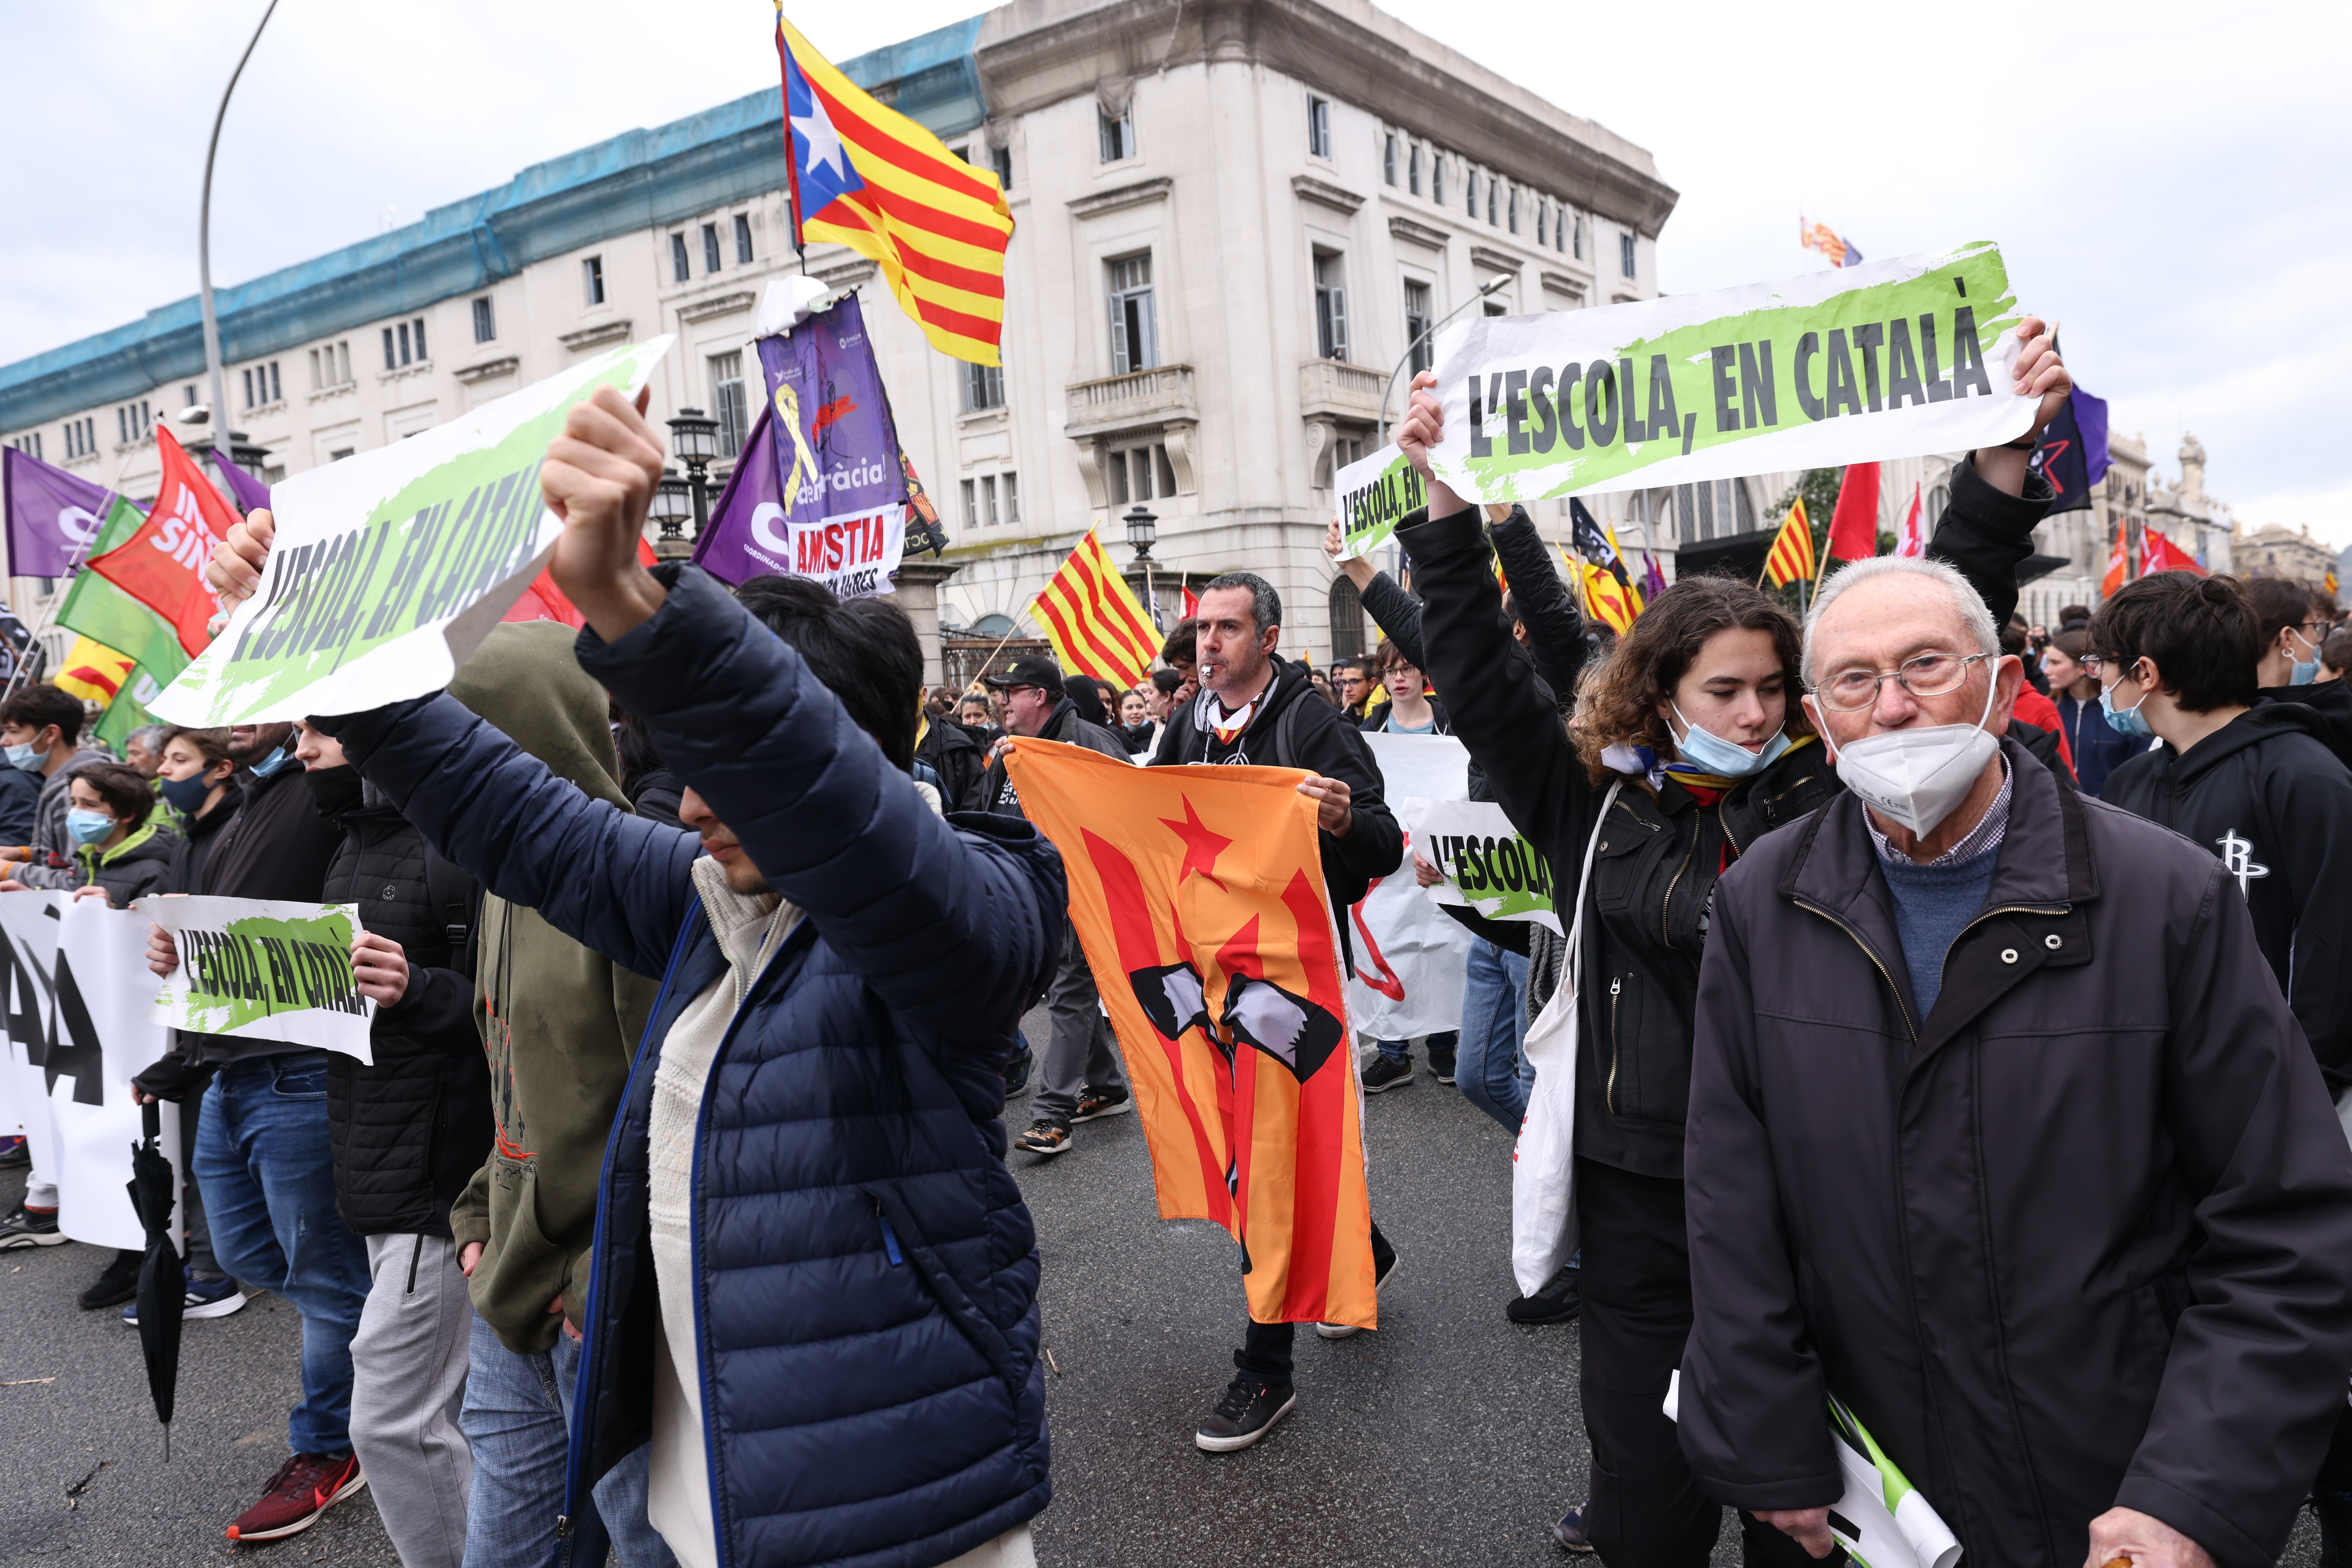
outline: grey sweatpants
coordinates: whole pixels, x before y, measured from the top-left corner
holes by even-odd
[[[1127,1083],[1113,1045],[1113,1034],[1100,1008],[1097,985],[1075,929],[1071,930],[1062,962],[1047,989],[1045,1003],[1052,1021],[1049,1039],[1039,1067],[1039,1087],[1033,1100],[1033,1116],[1066,1124],[1086,1088],[1125,1090]]]
[[[382,1521],[404,1568],[458,1568],[464,1558],[472,1458],[458,1421],[467,1379],[472,1310],[451,1239],[413,1234],[387,1234],[365,1237],[373,1282],[351,1348],[354,1376],[350,1434]]]

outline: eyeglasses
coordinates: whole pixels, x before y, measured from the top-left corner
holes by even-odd
[[[1969,667],[1994,656],[1981,654],[1964,657],[1937,652],[1918,655],[1894,670],[1879,671],[1858,668],[1839,671],[1811,689],[1826,708],[1847,712],[1870,707],[1875,702],[1883,681],[1891,677],[1914,699],[1943,695],[1959,688],[1966,680]]]

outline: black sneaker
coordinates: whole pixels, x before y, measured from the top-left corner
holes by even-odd
[[[118,1306],[133,1300],[136,1296],[143,1253],[135,1250],[118,1249],[116,1255],[93,1283],[82,1291],[78,1298],[79,1305],[85,1310],[96,1310]]]
[[[55,1209],[38,1213],[28,1210],[21,1202],[0,1221],[0,1251],[30,1247],[46,1247],[62,1244],[69,1239],[59,1231]]]
[[[23,1134],[0,1138],[0,1169],[27,1168],[30,1164],[28,1140]]]
[[[1564,1266],[1534,1294],[1516,1298],[1507,1304],[1507,1317],[1515,1323],[1534,1325],[1572,1321],[1580,1312],[1580,1272],[1576,1268]]]
[[[1007,1099],[1014,1098],[1026,1090],[1033,1070],[1034,1059],[1034,1052],[1024,1047],[1009,1059],[1005,1071],[1005,1095]]]
[[[1591,1553],[1596,1550],[1589,1540],[1581,1515],[1586,1504],[1569,1510],[1555,1525],[1553,1533],[1556,1542],[1570,1552]]]
[[[1429,1053],[1428,1065],[1432,1076],[1440,1083],[1451,1086],[1456,1082],[1455,1063],[1455,1053],[1451,1050],[1441,1052],[1433,1050]]]
[[[1220,1453],[1236,1451],[1253,1446],[1296,1405],[1295,1390],[1288,1384],[1271,1385],[1245,1373],[1236,1377],[1214,1409],[1196,1431],[1196,1445],[1202,1451]]]
[[[1391,1058],[1384,1055],[1377,1055],[1371,1064],[1362,1069],[1361,1082],[1364,1092],[1368,1094],[1382,1092],[1396,1087],[1409,1086],[1414,1078],[1411,1059]]]
[[[1081,1094],[1071,1120],[1075,1123],[1087,1121],[1102,1117],[1129,1112],[1134,1110],[1134,1101],[1127,1089],[1101,1090],[1087,1089]]]
[[[1065,1152],[1071,1146],[1072,1133],[1068,1127],[1048,1120],[1041,1119],[1034,1123],[1029,1130],[1012,1140],[1013,1149],[1042,1155],[1050,1156]]]
[[[1376,1293],[1393,1275],[1398,1265],[1398,1255],[1381,1234],[1375,1232],[1372,1240]],[[1360,1325],[1318,1322],[1315,1329],[1318,1336],[1328,1341],[1351,1337],[1362,1331]]]

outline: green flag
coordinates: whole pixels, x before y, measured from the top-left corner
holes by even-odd
[[[133,730],[156,721],[145,704],[171,683],[190,660],[171,622],[99,574],[83,568],[74,576],[56,617],[58,624],[115,649],[135,660],[121,691],[92,730],[96,738],[120,750],[123,738]],[[144,521],[144,514],[128,500],[117,497],[85,560],[113,550],[135,534]]]

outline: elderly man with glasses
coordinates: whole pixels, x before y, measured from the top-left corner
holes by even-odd
[[[1681,1366],[1681,1443],[1705,1491],[1757,1513],[1825,1557],[1843,1482],[1824,1403],[1843,1400],[1977,1560],[2012,1567],[2266,1565],[2278,1556],[2344,1404],[2352,1352],[2352,1152],[2227,868],[2208,849],[2066,788],[2003,733],[2022,676],[1978,594],[1941,563],[1889,556],[1846,568],[1826,583],[1805,629],[1806,702],[1848,793],[1756,845],[1722,878],[1703,964],[1685,1160],[1695,1321]]]

